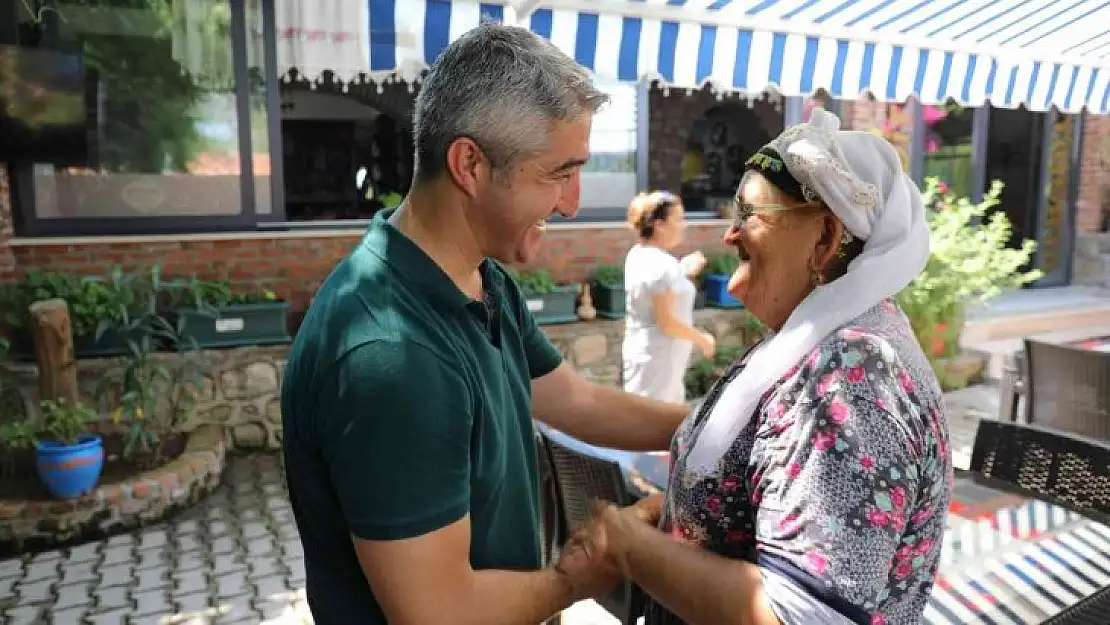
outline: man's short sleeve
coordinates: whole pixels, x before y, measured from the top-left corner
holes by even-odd
[[[374,341],[353,349],[338,365],[320,399],[321,446],[331,479],[352,534],[366,540],[397,540],[427,534],[463,518],[469,511],[470,456],[469,449],[473,410],[469,389],[456,368],[426,347],[414,342]]]

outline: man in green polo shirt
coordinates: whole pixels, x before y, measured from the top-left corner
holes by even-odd
[[[578,211],[579,171],[588,158],[591,117],[608,98],[592,85],[587,72],[545,40],[519,28],[486,25],[469,32],[446,49],[423,83],[415,111],[416,174],[402,207],[377,216],[361,243],[324,281],[298,333],[283,377],[282,404],[287,481],[306,556],[308,600],[317,624],[469,625],[538,624],[579,599],[605,594],[617,580],[603,560],[573,548],[555,568],[541,569],[537,515],[538,491],[532,417],[594,444],[631,449],[665,449],[686,407],[658,403],[588,382],[565,363],[534,322],[520,291],[498,262],[526,263],[536,256],[547,218],[557,213],[570,217]]]

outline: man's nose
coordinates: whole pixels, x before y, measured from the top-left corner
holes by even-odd
[[[580,175],[576,174],[562,188],[558,202],[555,209],[562,216],[569,219],[576,217],[579,212],[580,206]]]

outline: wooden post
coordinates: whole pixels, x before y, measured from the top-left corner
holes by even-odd
[[[67,303],[62,298],[34,302],[30,307],[31,333],[34,344],[39,375],[41,400],[51,400],[64,399],[71,405],[75,405],[79,398],[70,317]]]

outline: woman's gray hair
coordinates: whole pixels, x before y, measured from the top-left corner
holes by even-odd
[[[548,133],[538,130],[550,128],[552,122],[573,120],[595,113],[610,98],[595,87],[587,70],[546,40],[520,27],[486,24],[473,29],[447,47],[424,80],[414,106],[415,182],[433,180],[445,170],[448,148],[457,139],[467,137],[476,142],[486,155],[500,180],[506,180],[516,163],[542,152],[547,147]]]

